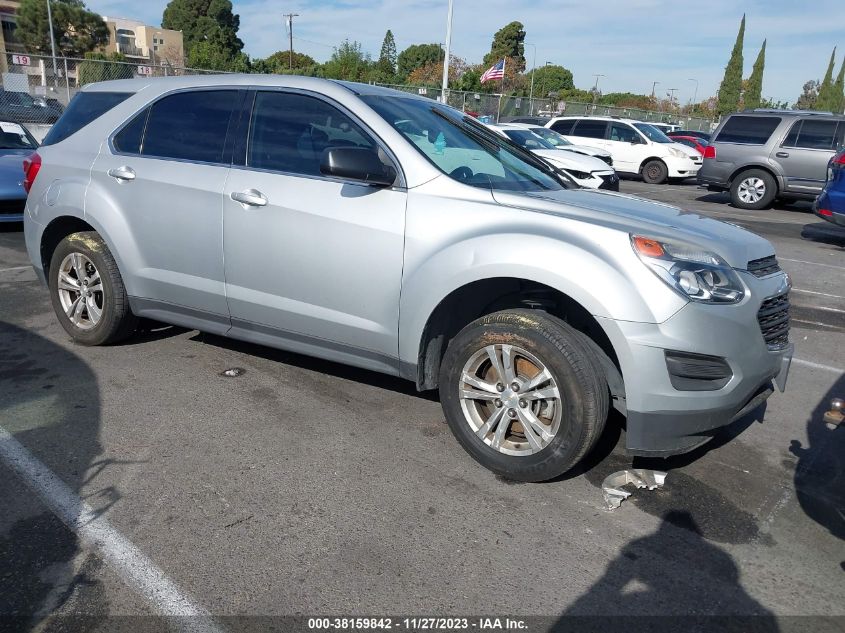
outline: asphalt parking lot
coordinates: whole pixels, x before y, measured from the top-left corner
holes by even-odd
[[[669,470],[664,489],[637,492],[616,511],[605,511],[600,486],[605,476],[632,463],[623,451],[618,419],[584,469],[551,483],[517,485],[495,477],[468,457],[449,433],[437,401],[398,379],[151,322],[134,338],[115,347],[89,348],[73,345],[54,317],[47,292],[29,269],[20,226],[0,227],[0,427],[93,510],[90,520],[106,520],[112,530],[92,548],[84,532],[70,530],[6,463],[0,459],[0,611],[12,628],[60,631],[69,622],[84,630],[114,631],[113,615],[149,615],[185,596],[201,611],[220,616],[221,628],[236,628],[225,616],[438,615],[546,616],[538,630],[567,615],[755,615],[754,630],[843,630],[844,619],[795,619],[784,616],[844,616],[845,524],[845,429],[829,430],[821,420],[831,398],[845,394],[845,235],[811,214],[807,204],[780,205],[769,211],[745,212],[729,207],[725,195],[709,193],[690,184],[657,186],[623,180],[622,190],[744,226],[772,241],[793,282],[793,331],[796,353],[786,394],[775,393],[764,408],[731,429],[730,436],[690,455],[668,460],[636,460],[636,465]],[[156,568],[148,587],[140,589],[124,555],[127,546]],[[246,370],[238,377],[223,377],[220,373],[235,366]],[[108,547],[117,534],[124,550]]]

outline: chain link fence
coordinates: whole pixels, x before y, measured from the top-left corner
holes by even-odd
[[[492,122],[505,122],[513,118],[535,116],[543,117],[560,116],[614,116],[649,122],[657,122],[681,125],[685,129],[709,132],[715,127],[715,122],[708,118],[692,117],[677,113],[661,112],[642,109],[575,102],[548,98],[532,98],[493,94],[448,90],[446,101],[449,105],[465,112],[470,112],[480,117],[490,118]],[[442,102],[442,90],[424,87],[387,84],[377,84],[382,86],[425,96]]]
[[[0,55],[0,71],[2,75],[2,86],[0,90],[0,120],[25,124],[36,137],[40,138],[58,118],[78,89],[86,84],[101,81],[157,76],[179,76],[199,74],[215,74],[221,72],[177,67],[167,64],[136,63],[101,60],[43,56],[3,52]]]

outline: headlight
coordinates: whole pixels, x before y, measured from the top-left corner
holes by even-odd
[[[692,246],[660,241],[637,235],[631,235],[632,247],[639,257],[658,277],[683,296],[696,301],[707,303],[737,303],[744,297],[744,290],[740,279],[729,265],[717,254]]]
[[[564,170],[573,177],[577,179],[584,180],[592,178],[592,176],[590,173],[569,169]]]
[[[676,148],[672,147],[668,148],[668,149],[671,155],[679,158],[683,158],[688,157],[684,152]]]

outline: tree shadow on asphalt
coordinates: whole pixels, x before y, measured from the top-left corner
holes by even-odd
[[[839,539],[845,539],[845,428],[841,427],[830,429],[823,421],[824,413],[829,410],[832,397],[845,398],[845,374],[834,384],[811,412],[806,425],[808,443],[805,447],[800,440],[792,440],[788,450],[798,458],[794,476],[794,484],[799,504],[806,515]]]
[[[564,612],[551,630],[555,631],[592,632],[659,633],[665,631],[710,631],[775,633],[780,629],[774,615],[750,596],[741,585],[739,568],[728,553],[705,539],[697,523],[688,512],[672,510],[664,514],[656,532],[627,543],[618,556],[609,563],[602,577],[595,583]]]
[[[102,450],[98,438],[100,427],[100,397],[95,375],[83,360],[68,350],[30,331],[0,321],[0,424],[26,449],[55,473],[74,493],[79,494],[84,481],[91,478],[88,470]],[[101,563],[97,557],[82,554],[76,534],[70,530],[53,514],[0,458],[0,553],[0,630],[29,631],[40,624],[81,590],[85,592],[87,623],[94,628],[104,617],[109,605],[94,574]],[[7,441],[3,453],[14,448]]]
[[[190,340],[279,363],[347,380],[353,381],[430,401],[439,401],[436,390],[418,392],[414,383],[398,377],[317,358],[215,335],[199,332]]]

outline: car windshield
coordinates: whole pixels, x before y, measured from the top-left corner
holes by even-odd
[[[543,161],[459,111],[422,98],[366,95],[361,99],[406,138],[416,150],[443,173],[456,180],[472,186],[497,190],[530,192],[568,189],[568,183]]]
[[[551,143],[528,130],[520,130],[506,129],[504,132],[506,136],[522,147],[529,150],[544,149],[555,149],[555,146]]]
[[[634,126],[650,140],[659,143],[671,143],[674,142],[661,131],[652,125],[644,123],[634,123]]]
[[[6,122],[0,122],[0,150],[23,149],[33,150],[37,149],[38,144],[32,136],[18,123]]]
[[[573,145],[570,141],[556,131],[543,127],[530,128],[532,129],[530,131],[546,140],[547,142],[556,147]]]

